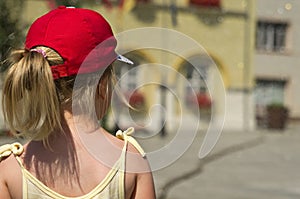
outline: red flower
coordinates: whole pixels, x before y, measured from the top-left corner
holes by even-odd
[[[129,103],[132,107],[137,108],[139,108],[143,106],[145,102],[145,100],[143,94],[137,91],[132,92],[129,96]]]
[[[206,93],[199,93],[196,95],[197,101],[199,108],[210,108],[212,104],[212,102],[210,96]]]

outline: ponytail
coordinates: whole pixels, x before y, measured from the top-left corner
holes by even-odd
[[[49,48],[40,46],[31,51],[25,50],[20,50],[16,51],[11,54],[11,66],[8,71],[4,82],[2,102],[4,120],[14,135],[36,140],[47,140],[49,134],[56,129],[61,127],[60,123],[61,119],[60,105],[53,78],[50,66],[60,64],[63,62],[62,58],[53,50]]]

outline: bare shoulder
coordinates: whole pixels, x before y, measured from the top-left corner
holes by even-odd
[[[0,198],[6,199],[10,199],[11,198],[10,195],[9,190],[7,184],[7,180],[6,178],[7,172],[9,168],[9,162],[7,157],[6,159],[2,159],[0,162],[0,191],[1,189],[0,194]]]
[[[12,163],[12,156],[8,156],[10,157],[1,157],[0,160],[0,172],[1,170],[0,174],[0,178],[2,178],[6,172],[2,172],[2,171],[6,171],[7,169],[11,167]]]
[[[10,172],[9,171],[15,168],[18,168],[17,162],[12,152],[4,151],[5,150],[1,151],[0,152],[0,171],[6,171],[4,172],[0,172],[0,176],[2,177],[6,174]]]
[[[20,169],[18,164],[14,156],[15,155],[10,155],[10,156],[3,159],[2,160],[0,163],[0,179],[5,181],[7,182],[9,181],[15,176],[19,173]]]
[[[21,186],[21,174],[20,169],[14,155],[9,155],[11,156],[2,159],[0,163],[0,191],[1,189],[0,197],[1,199],[5,199],[16,198],[20,196],[19,194],[21,194],[16,190],[20,190]]]

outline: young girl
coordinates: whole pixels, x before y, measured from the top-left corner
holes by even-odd
[[[68,198],[85,199],[96,199],[131,198],[151,199],[155,197],[152,175],[143,151],[134,139],[129,135],[134,129],[116,133],[118,138],[108,133],[98,125],[100,120],[108,109],[114,84],[113,62],[118,60],[131,64],[130,60],[116,54],[115,49],[117,44],[109,24],[100,14],[86,9],[59,7],[37,19],[31,26],[27,35],[24,49],[13,52],[10,59],[11,65],[6,75],[3,90],[3,107],[6,124],[15,135],[23,137],[29,141],[24,146],[18,143],[8,144],[0,147],[0,199]]]

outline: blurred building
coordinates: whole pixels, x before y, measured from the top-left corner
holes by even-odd
[[[185,40],[178,39],[175,43],[168,35],[161,34],[161,49],[134,49],[134,45],[121,45],[119,50],[123,52],[134,61],[136,65],[117,67],[117,74],[125,77],[121,80],[120,88],[126,93],[134,93],[134,98],[128,99],[138,105],[142,105],[146,113],[150,112],[152,118],[151,123],[147,128],[154,130],[160,128],[162,123],[166,122],[166,130],[171,132],[178,121],[184,119],[188,122],[195,122],[200,119],[194,112],[200,105],[201,124],[208,124],[210,120],[221,120],[226,113],[224,128],[251,130],[255,128],[255,119],[253,93],[254,82],[253,53],[255,33],[255,0],[174,0],[170,1],[160,0],[125,0],[121,1],[111,0],[100,1],[96,0],[88,0],[86,1],[73,1],[82,7],[91,8],[103,14],[110,22],[116,34],[136,28],[151,27],[159,27],[165,30],[176,30],[175,35],[182,33],[184,37],[196,42],[203,50],[190,50],[182,56],[165,50],[171,47],[178,48],[186,46]],[[46,1],[27,0],[22,15],[24,22],[28,24],[41,15],[54,7],[58,1]],[[122,118],[122,114],[118,114],[117,122],[121,125],[127,122],[126,117]],[[149,119],[147,114],[138,113],[137,117],[146,117],[141,122],[147,123]],[[152,33],[142,35],[145,41],[151,39]],[[162,64],[171,68],[166,70],[161,70],[158,64]],[[162,104],[165,108],[164,110],[156,108],[155,104]],[[257,56],[256,67],[264,57]],[[154,84],[143,85],[152,79],[156,80]],[[146,67],[137,67],[146,63]],[[215,117],[210,118],[211,114]]]
[[[292,119],[300,119],[300,96],[298,91],[300,90],[300,83],[299,79],[300,71],[299,65],[300,61],[300,42],[299,37],[300,31],[299,16],[300,2],[295,0],[265,0],[263,1],[257,1],[257,9],[256,13],[257,17],[256,26],[256,38],[255,45],[256,49],[254,59],[255,77],[256,81],[255,98],[257,117],[262,120],[266,115],[266,107],[271,104],[283,105],[289,109],[289,117]],[[259,124],[265,125],[263,120]]]

